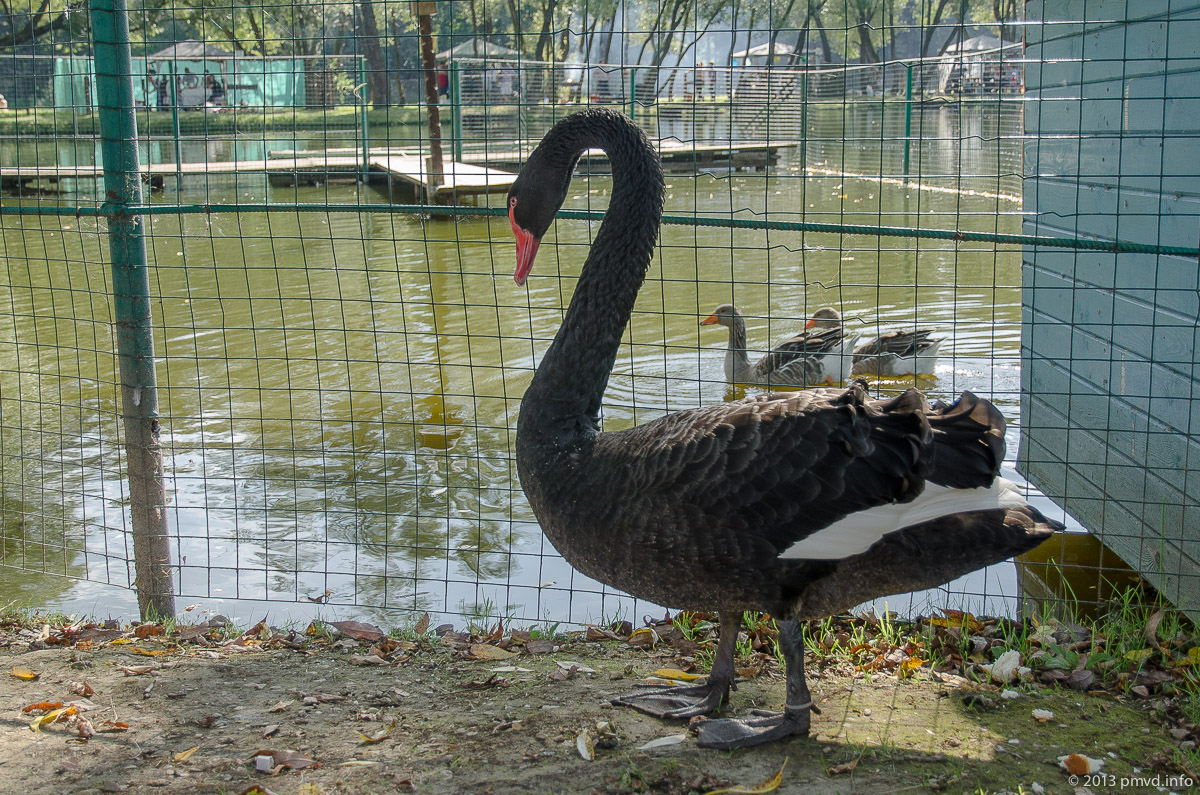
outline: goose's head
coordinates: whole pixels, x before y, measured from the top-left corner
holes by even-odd
[[[832,307],[824,307],[815,311],[805,325],[805,329],[830,329],[839,327],[843,323],[839,311]]]
[[[733,304],[721,304],[715,308],[711,314],[701,321],[701,325],[720,325],[729,328],[733,328],[736,318],[741,315],[739,311]]]

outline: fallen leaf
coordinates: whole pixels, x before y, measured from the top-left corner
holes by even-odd
[[[43,726],[51,724],[58,720],[66,718],[76,713],[75,707],[61,707],[36,718],[31,723],[29,728],[36,733],[40,733]]]
[[[676,745],[686,742],[687,738],[687,734],[677,734],[662,737],[651,740],[638,747],[638,750],[649,750]]]
[[[86,680],[82,683],[76,682],[68,682],[68,685],[74,694],[87,698],[94,695],[94,690]]]
[[[1160,623],[1164,616],[1164,610],[1160,608],[1147,619],[1144,630],[1144,636],[1148,644],[1154,648],[1160,648],[1161,644],[1157,636],[1157,630]]]
[[[100,732],[119,732],[128,730],[129,724],[125,722],[121,721],[105,720],[101,725],[106,728],[100,728]]]
[[[509,659],[518,655],[516,653],[507,651],[494,646],[483,644],[472,644],[468,651],[468,656],[475,659],[482,660],[500,660]]]
[[[578,668],[574,665],[569,668],[556,667],[556,669],[550,673],[549,678],[555,681],[565,681],[570,679],[578,672]]]
[[[474,680],[460,684],[461,687],[469,689],[484,689],[494,687],[502,687],[506,688],[512,685],[510,681],[499,677],[494,673],[485,680]]]
[[[654,671],[651,676],[684,681],[694,681],[703,677],[698,674],[685,672],[681,670],[668,668],[662,668]]]
[[[584,729],[577,735],[576,742],[576,748],[581,758],[587,761],[594,761],[595,757],[595,749],[590,730]]]
[[[175,763],[181,763],[186,762],[197,750],[198,752],[200,746],[196,746],[187,750],[174,754],[173,759]]]
[[[531,654],[545,654],[553,652],[555,648],[555,644],[549,641],[541,640],[531,640],[524,644],[525,649]]]
[[[397,725],[397,720],[393,720],[374,734],[368,735],[362,732],[356,731],[360,739],[360,744],[371,744],[379,742],[386,738]]]
[[[1200,665],[1200,645],[1189,649],[1183,658],[1179,659],[1176,664],[1181,666],[1188,665]]]
[[[254,784],[237,794],[240,795],[275,795],[274,792],[260,785]]]
[[[749,787],[737,786],[708,791],[704,795],[761,795],[775,791],[782,783],[783,772],[789,758],[785,758],[780,768],[775,774],[758,785]]]
[[[859,758],[857,758],[848,762],[834,766],[827,771],[829,775],[841,775],[853,772],[856,768],[859,762]]]
[[[643,627],[632,633],[626,642],[629,645],[637,648],[652,649],[657,645],[660,639],[656,631],[651,627]]]
[[[151,664],[150,665],[136,666],[117,666],[120,670],[124,672],[126,676],[137,676],[146,674],[159,669],[162,666]]]
[[[1031,715],[1038,721],[1044,723],[1054,719],[1054,712],[1049,710],[1039,709],[1033,709]]]
[[[414,627],[415,634],[420,635],[424,635],[428,630],[430,622],[430,613],[425,612]]]
[[[376,641],[384,637],[385,633],[378,627],[373,625],[354,621],[339,621],[335,622],[326,622],[331,626],[335,627],[340,632],[348,637],[358,640],[365,641]]]
[[[347,660],[351,665],[362,666],[388,665],[387,661],[376,655],[351,655]]]
[[[162,634],[163,628],[161,624],[141,624],[134,628],[134,633],[137,638],[142,639],[153,636]]]
[[[76,729],[78,736],[86,740],[90,739],[95,734],[95,730],[91,723],[88,719],[81,717],[80,716],[76,725]]]
[[[22,708],[22,712],[28,713],[36,711],[48,712],[60,708],[64,706],[62,702],[42,702],[28,705]]]
[[[1136,663],[1140,663],[1144,661],[1153,654],[1153,650],[1148,648],[1131,650],[1124,655],[1124,659]]]
[[[13,667],[11,670],[12,675],[24,681],[36,681],[40,676],[40,672],[35,672],[30,669],[21,667]]]
[[[556,660],[556,664],[559,668],[566,669],[574,668],[578,673],[596,673],[596,670],[579,662],[571,660]]]
[[[289,700],[285,701],[278,701],[275,705],[268,709],[268,713],[277,713],[285,711],[293,704],[295,703],[294,700]]]
[[[265,738],[271,737],[278,732],[281,728],[279,724],[272,724],[264,727],[261,736]]]

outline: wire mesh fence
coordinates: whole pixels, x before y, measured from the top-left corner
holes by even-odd
[[[727,339],[698,323],[719,304],[733,301],[746,315],[751,348],[765,351],[825,305],[837,306],[855,334],[930,327],[946,340],[930,373],[871,379],[879,393],[916,385],[946,400],[965,388],[992,399],[1010,416],[1008,475],[1014,476],[1022,396],[1022,237],[1031,146],[1025,76],[1032,63],[1005,39],[970,49],[968,20],[883,25],[883,39],[899,50],[906,35],[945,49],[861,63],[831,63],[802,47],[755,51],[732,18],[686,28],[691,47],[653,65],[635,59],[637,41],[666,35],[626,20],[608,18],[610,52],[584,59],[602,9],[584,2],[557,29],[570,43],[565,57],[535,59],[533,37],[489,54],[450,46],[484,31],[481,19],[466,26],[462,4],[437,4],[441,56],[421,71],[421,35],[407,3],[374,2],[375,29],[339,5],[313,6],[316,22],[279,27],[240,48],[211,35],[189,45],[137,39],[147,20],[133,14],[132,95],[108,96],[84,35],[62,54],[0,53],[0,91],[15,98],[0,124],[3,194],[0,291],[0,534],[8,595],[103,610],[123,599],[92,584],[135,587],[133,524],[118,350],[122,324],[109,241],[112,198],[105,189],[99,108],[125,102],[138,120],[136,146],[148,193],[130,209],[145,233],[171,582],[182,599],[272,606],[275,611],[491,613],[526,621],[585,622],[651,610],[573,571],[544,540],[517,484],[512,449],[522,391],[562,316],[611,186],[602,156],[587,157],[527,292],[511,284],[512,246],[502,200],[511,173],[556,119],[592,102],[620,106],[656,139],[668,173],[667,224],[606,395],[604,428],[617,428],[740,393],[721,371]],[[1017,610],[1017,577],[1009,563],[927,594],[888,601],[892,609],[919,611],[946,605],[993,613]],[[826,19],[825,33],[846,46],[860,35],[846,6]],[[811,16],[782,26],[781,41],[817,31]],[[240,10],[227,7],[221,29],[241,30]],[[1082,243],[1054,231],[1067,251]],[[861,42],[841,54],[865,58]]]

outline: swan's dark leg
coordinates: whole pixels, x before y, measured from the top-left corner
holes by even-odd
[[[655,717],[684,719],[714,711],[726,700],[734,679],[736,642],[741,625],[741,614],[733,611],[721,612],[718,645],[711,670],[704,685],[683,687],[669,686],[647,688],[613,700],[614,704],[628,706]]]
[[[786,671],[786,704],[783,712],[752,719],[726,719],[708,720],[700,725],[698,740],[699,746],[724,749],[747,747],[770,742],[794,735],[807,735],[810,727],[810,712],[813,708],[810,694],[805,681],[803,666],[803,645],[802,628],[797,620],[779,621],[779,643],[785,659]]]

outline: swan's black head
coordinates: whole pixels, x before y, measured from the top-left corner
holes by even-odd
[[[513,233],[516,239],[517,263],[513,278],[518,285],[523,285],[532,267],[541,239],[549,228],[566,197],[572,169],[554,165],[543,153],[540,146],[525,164],[508,194],[508,210]]]

